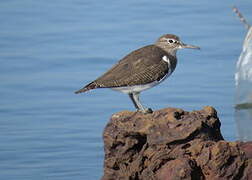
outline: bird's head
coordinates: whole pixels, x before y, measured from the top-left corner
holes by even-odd
[[[156,45],[161,48],[163,49],[172,55],[175,55],[177,50],[180,49],[186,48],[195,49],[200,49],[200,47],[192,45],[185,44],[180,40],[178,36],[171,34],[165,34],[158,39],[155,44]]]

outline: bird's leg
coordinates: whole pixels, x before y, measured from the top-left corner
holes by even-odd
[[[149,108],[144,108],[144,107],[140,102],[139,97],[140,93],[138,92],[132,92],[134,93],[129,93],[129,96],[137,110],[144,113],[152,113],[153,111]]]
[[[139,108],[137,104],[134,99],[133,94],[134,93],[130,93],[128,94],[133,103],[135,107],[135,108],[139,110]]]

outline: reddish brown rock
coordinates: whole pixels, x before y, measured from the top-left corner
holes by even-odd
[[[228,142],[224,141],[220,131],[220,123],[215,110],[211,107],[207,107],[199,111],[187,112],[181,109],[169,108],[156,111],[151,114],[143,114],[139,112],[133,112],[125,111],[114,114],[104,130],[104,142],[105,150],[104,171],[103,180],[170,180],[184,179],[201,180],[214,180],[220,179],[224,180],[235,179],[252,179],[252,166],[251,155],[252,144],[246,144],[238,142]]]
[[[239,145],[243,151],[244,151],[247,158],[252,159],[252,142],[239,142]]]
[[[169,161],[160,168],[157,172],[156,179],[161,180],[166,180],[183,179],[191,179],[191,175],[193,172],[193,168],[195,167],[192,163],[192,161],[186,158],[177,158],[179,159],[171,160]]]

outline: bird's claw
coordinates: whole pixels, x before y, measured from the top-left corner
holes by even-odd
[[[137,111],[142,113],[145,114],[149,114],[153,113],[153,110],[151,108],[147,108],[143,110],[137,110]]]

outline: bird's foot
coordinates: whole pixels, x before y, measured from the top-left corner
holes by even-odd
[[[150,108],[144,108],[146,109],[140,110],[140,109],[136,111],[143,113],[144,114],[149,114],[153,113],[153,110]]]

